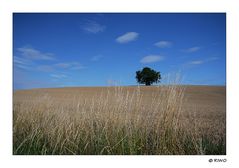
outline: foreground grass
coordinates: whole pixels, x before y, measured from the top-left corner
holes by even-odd
[[[77,154],[96,155],[116,155],[144,155],[151,154],[170,155],[221,154],[225,154],[225,132],[206,133],[200,129],[200,125],[195,118],[189,113],[186,118],[183,114],[184,88],[177,86],[166,86],[157,88],[151,94],[147,94],[139,87],[135,87],[133,91],[128,90],[120,87],[106,88],[99,94],[95,95],[88,95],[84,93],[77,93],[70,95],[58,95],[57,101],[49,94],[35,91],[33,95],[23,97],[14,95],[13,120],[13,154],[42,154],[73,155]],[[224,126],[224,123],[219,123],[219,127]]]

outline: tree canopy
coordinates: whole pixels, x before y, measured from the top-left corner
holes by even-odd
[[[160,72],[158,72],[148,67],[144,67],[141,71],[136,71],[136,78],[137,82],[141,84],[145,84],[146,86],[150,86],[151,84],[160,82],[161,76]]]

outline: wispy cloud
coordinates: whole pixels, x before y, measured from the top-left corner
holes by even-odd
[[[95,55],[97,56],[93,56],[91,59],[91,61],[98,61],[104,56],[100,55]]]
[[[154,44],[154,45],[160,48],[168,48],[172,46],[172,42],[168,41],[160,41]]]
[[[55,58],[54,59],[54,54],[50,53],[45,53],[30,47],[21,47],[23,48],[18,48],[17,51],[19,51],[21,55],[22,56],[27,59],[34,60],[54,60]]]
[[[106,26],[104,25],[102,25],[97,22],[93,20],[87,20],[86,22],[82,27],[83,30],[89,33],[93,33],[94,34],[102,32],[106,29]]]
[[[58,70],[78,70],[86,68],[86,67],[81,64],[78,62],[60,62],[62,63],[58,63],[50,65],[41,65],[37,66],[37,70],[44,72],[54,72]]]
[[[13,60],[14,62],[14,66],[18,68],[26,70],[30,70],[31,68],[30,67],[32,63],[30,60],[22,58],[16,56],[15,55]]]
[[[164,59],[164,57],[160,55],[149,55],[144,57],[139,61],[144,64],[149,63],[158,62]]]
[[[76,63],[72,63],[72,65],[70,69],[75,70],[85,69],[86,67],[80,64],[81,63],[74,62]]]
[[[28,65],[31,63],[29,60],[15,56],[14,57],[14,62],[15,64]]]
[[[219,57],[210,57],[205,61],[209,62],[207,61],[215,61],[219,59]]]
[[[204,64],[203,63],[205,62],[202,60],[197,60],[189,62],[189,64],[194,65]]]
[[[116,40],[118,43],[126,43],[136,40],[138,38],[139,34],[135,32],[128,32],[118,37]]]
[[[40,65],[36,67],[36,70],[43,72],[54,72],[55,70],[55,68],[51,65]]]
[[[83,69],[86,67],[84,66],[78,62],[61,62],[63,63],[58,63],[53,65],[54,67],[64,69],[69,69],[74,70]]]
[[[50,74],[51,77],[59,79],[66,78],[67,76],[63,74]]]
[[[215,61],[219,59],[218,57],[209,57],[209,58],[202,60],[194,60],[187,63],[185,64],[188,65],[198,65],[210,62]]]
[[[49,53],[45,53],[35,49],[31,47],[22,47],[16,49],[19,53],[18,52],[18,56],[14,56],[14,67],[16,67],[25,70],[37,70],[45,72],[49,72],[53,71],[53,68],[49,65],[39,65],[38,61],[44,61],[51,60],[55,60],[54,55],[55,54]]]
[[[32,69],[27,66],[18,64],[14,66],[16,66],[16,67],[24,70],[28,70]]]
[[[201,49],[201,47],[197,46],[189,48],[185,49],[182,49],[182,51],[188,53],[192,53],[197,51]]]

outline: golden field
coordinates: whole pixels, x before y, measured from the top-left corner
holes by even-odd
[[[59,88],[20,90],[14,92],[13,99],[13,154],[45,154],[49,155],[53,154],[60,155],[64,154],[71,155],[73,154],[94,155],[202,155],[208,154],[215,155],[222,155],[226,154],[226,88],[223,86],[185,86],[169,85],[167,86],[158,86],[106,87],[89,87]]]

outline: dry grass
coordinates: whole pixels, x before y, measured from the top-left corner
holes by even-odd
[[[148,87],[109,87],[40,89],[16,91],[14,94],[13,117],[13,153],[18,154],[120,154],[162,154],[166,155],[213,154],[225,154],[225,89],[224,87],[201,87],[197,86],[191,87],[171,85],[172,86]]]

